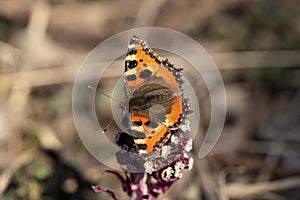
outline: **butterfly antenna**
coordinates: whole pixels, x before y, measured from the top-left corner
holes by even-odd
[[[121,102],[116,99],[115,99],[109,95],[101,91],[97,91],[96,88],[90,85],[88,85],[88,88],[92,89],[105,96],[108,98],[109,98],[118,103],[121,105],[125,105],[124,102]],[[104,130],[103,131],[104,134],[110,126],[114,120],[115,119],[111,119],[111,121],[106,125]],[[149,114],[152,118],[157,120],[158,121],[162,122],[161,120],[157,118],[154,114],[149,112]],[[142,110],[138,108],[137,108],[138,110],[142,111],[144,110]]]
[[[124,104],[125,103],[121,102],[118,100],[105,93],[101,91],[99,91],[94,87],[90,85],[88,85],[88,89],[89,88],[96,91],[96,92],[101,94],[106,97],[120,104]]]
[[[111,125],[114,120],[113,117],[103,130],[102,132],[105,133]]]
[[[105,93],[101,91],[99,91],[94,87],[90,85],[88,85],[88,89],[89,88],[96,91],[96,92],[101,94],[106,97],[120,104],[120,105],[124,105],[124,103],[119,101],[119,100],[116,99]],[[111,125],[114,120],[113,117],[105,127],[102,132],[105,133]]]

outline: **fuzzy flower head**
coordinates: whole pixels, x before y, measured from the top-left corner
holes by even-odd
[[[192,148],[192,139],[183,137],[182,134],[187,134],[181,130],[181,132],[177,132],[173,135],[168,144],[162,147],[159,151],[144,155],[134,153],[123,155],[124,151],[120,151],[117,157],[118,162],[123,166],[125,171],[128,169],[137,169],[143,171],[140,173],[125,173],[125,177],[121,173],[113,171],[107,171],[117,176],[121,183],[122,183],[123,189],[131,198],[137,200],[142,199],[155,200],[160,195],[164,193],[177,181],[183,177],[183,170],[191,170],[193,165],[193,158],[188,156],[187,154]],[[108,189],[102,188],[99,186],[94,186],[93,188],[95,192],[105,191],[114,199],[118,199],[114,193]],[[123,156],[127,155],[127,157]]]

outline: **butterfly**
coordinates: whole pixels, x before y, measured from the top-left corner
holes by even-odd
[[[123,116],[124,122],[128,128],[127,132],[120,132],[116,134],[115,141],[122,149],[128,150],[142,154],[147,154],[158,150],[169,143],[172,135],[176,134],[181,127],[181,122],[187,117],[190,112],[187,100],[184,96],[184,92],[182,86],[183,82],[182,73],[183,69],[175,66],[167,59],[161,57],[149,46],[148,42],[135,35],[130,40],[128,46],[128,50],[125,58],[124,87],[127,98],[124,103],[126,106],[126,114]]]

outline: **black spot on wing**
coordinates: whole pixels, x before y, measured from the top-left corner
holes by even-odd
[[[138,120],[140,121],[134,121],[132,122],[133,126],[141,126],[142,125],[142,121]]]
[[[134,49],[128,49],[128,51],[127,55],[135,55],[137,52],[137,50],[133,48]]]
[[[128,75],[127,78],[128,81],[132,81],[136,80],[136,75],[134,74],[130,75]]]
[[[161,61],[157,58],[155,58],[155,61],[159,64],[161,64]]]
[[[127,70],[132,69],[136,67],[138,62],[135,60],[126,60],[125,63],[125,71],[129,71]]]
[[[152,73],[150,70],[146,69],[147,70],[142,71],[139,76],[140,78],[145,79],[150,77]]]

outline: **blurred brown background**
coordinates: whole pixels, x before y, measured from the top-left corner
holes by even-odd
[[[219,142],[211,154],[202,160],[197,159],[197,148],[195,148],[195,164],[193,170],[186,173],[161,199],[214,200],[244,199],[293,200],[300,199],[300,133],[300,8],[299,0],[227,0],[223,1],[167,0],[138,1],[134,0],[104,0],[98,1],[78,0],[0,0],[0,199],[6,200],[23,199],[37,200],[68,199],[109,199],[107,194],[95,194],[89,185],[97,184],[107,187],[117,192],[121,199],[128,199],[122,191],[120,183],[113,176],[102,172],[108,167],[103,166],[88,153],[79,139],[74,126],[71,108],[72,86],[77,71],[82,61],[95,46],[105,39],[124,30],[137,27],[154,26],[169,28],[182,32],[196,40],[209,52],[219,68],[224,79],[228,101],[228,109],[225,127]],[[203,130],[208,125],[209,114],[204,109],[201,124]],[[206,107],[207,103],[204,97],[200,107]],[[199,146],[200,140],[195,140],[195,147]]]

